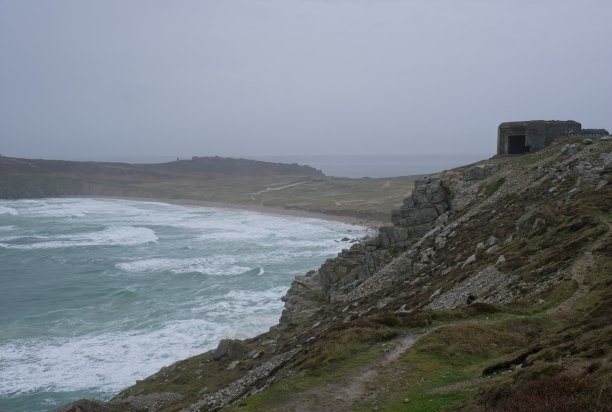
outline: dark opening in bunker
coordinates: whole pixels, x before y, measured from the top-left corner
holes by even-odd
[[[523,154],[529,150],[525,144],[525,135],[512,135],[508,137],[509,141],[508,142],[508,154]]]

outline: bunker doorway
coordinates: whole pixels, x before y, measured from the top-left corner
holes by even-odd
[[[525,135],[511,135],[507,138],[509,139],[508,152],[510,154],[524,154],[529,150],[525,144]]]

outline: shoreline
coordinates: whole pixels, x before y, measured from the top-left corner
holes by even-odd
[[[339,215],[329,213],[314,212],[298,209],[291,209],[257,205],[208,201],[204,200],[182,199],[175,199],[156,197],[116,196],[109,196],[99,195],[85,196],[82,195],[78,196],[66,196],[66,198],[91,198],[123,200],[147,202],[155,202],[183,206],[205,207],[229,210],[242,210],[278,216],[283,216],[305,218],[312,218],[343,223],[366,227],[377,232],[381,226],[390,225],[392,222],[384,222],[351,216]]]

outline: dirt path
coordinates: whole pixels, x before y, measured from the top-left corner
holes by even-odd
[[[277,191],[282,190],[300,185],[311,182],[312,181],[308,180],[306,181],[301,181],[281,186],[267,188],[265,189],[251,194],[251,196],[256,196],[265,193],[273,191]]]
[[[416,338],[410,334],[393,340],[393,348],[375,361],[352,372],[343,379],[327,382],[319,386],[311,388],[296,394],[283,405],[271,410],[278,411],[309,412],[330,411],[339,412],[352,410],[352,405],[357,401],[365,397],[368,393],[370,386],[375,386],[377,376],[380,370],[399,358],[404,352],[414,344]]]

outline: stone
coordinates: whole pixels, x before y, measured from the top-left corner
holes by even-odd
[[[441,289],[437,289],[437,290],[433,292],[429,299],[431,300],[432,299],[439,295],[440,295],[441,291]]]
[[[228,365],[227,370],[232,370],[236,368],[239,364],[240,362],[238,360],[234,360],[236,361],[233,361]]]
[[[493,266],[489,266],[464,280],[444,293],[437,295],[434,299],[430,299],[428,304],[424,307],[427,309],[448,309],[472,303],[476,301],[490,303],[502,303],[510,301],[512,297],[507,288],[513,282],[514,278],[503,273]]]
[[[596,187],[596,190],[599,190],[603,188],[603,187],[607,185],[608,182],[609,181],[601,179],[603,180],[600,180]]]
[[[605,173],[612,172],[612,153],[609,153],[604,157],[603,162],[603,168],[602,173]]]
[[[531,230],[534,232],[540,231],[542,229],[546,227],[546,222],[543,218],[537,217],[534,222]]]
[[[502,264],[506,262],[506,259],[504,255],[500,255],[497,260],[496,263],[496,265]]]
[[[239,340],[229,339],[222,339],[215,350],[212,355],[212,360],[218,360],[224,357],[231,359],[235,359],[241,357],[244,353],[244,346],[243,342]]]
[[[113,411],[118,410],[122,411],[127,410],[131,411],[136,410],[157,411],[174,402],[182,400],[185,396],[174,392],[156,392],[140,395],[134,395],[123,398],[115,398],[108,403],[120,409],[114,408],[112,409]],[[94,411],[86,410],[90,412]]]
[[[440,236],[437,236],[435,240],[435,248],[438,249],[442,249],[446,246],[447,242],[445,238]]]
[[[493,254],[498,251],[499,247],[496,245],[492,245],[492,246],[488,248],[485,252],[487,254]]]
[[[519,217],[515,223],[515,226],[517,230],[525,229],[526,224],[528,224],[536,214],[537,213],[536,209],[533,209],[529,210]]]
[[[262,356],[263,354],[263,352],[262,351],[252,350],[247,355],[248,357],[252,359],[256,359]]]
[[[467,266],[476,261],[476,255],[474,254],[470,256],[469,256],[463,264],[462,264],[461,268],[463,268]]]
[[[464,179],[469,181],[473,181],[482,180],[489,176],[497,171],[497,164],[483,164],[481,165],[477,165],[470,168],[465,171],[463,175]]]
[[[111,409],[105,402],[101,401],[85,399],[81,399],[55,409],[54,412],[110,412]]]
[[[563,157],[570,157],[578,153],[579,149],[578,145],[574,144],[568,144],[564,146],[563,146],[559,154]]]
[[[476,246],[475,250],[477,254],[478,253],[484,250],[485,248],[486,247],[484,242],[479,242]]]
[[[500,240],[496,238],[497,237],[490,235],[486,242],[486,246],[489,247],[490,247],[498,243],[499,241]]]
[[[435,255],[433,248],[429,248],[421,252],[421,261],[425,263],[430,261]]]
[[[262,346],[275,346],[277,344],[277,340],[275,339],[268,339],[270,340],[266,340],[261,343]]]
[[[394,313],[399,314],[407,314],[413,312],[413,309],[406,309],[406,304],[403,304],[402,306],[395,311],[394,312]]]

